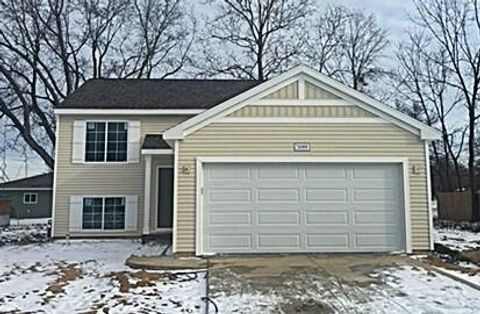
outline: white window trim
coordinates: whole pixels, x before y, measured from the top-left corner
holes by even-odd
[[[121,165],[130,163],[128,160],[128,149],[129,141],[128,137],[129,121],[127,120],[111,120],[107,119],[97,120],[93,120],[89,119],[84,121],[84,130],[85,128],[84,137],[84,142],[83,161],[82,163],[87,165],[104,164]],[[125,161],[107,161],[107,157],[108,149],[107,151],[108,139],[108,123],[126,123],[127,127],[127,155]],[[88,123],[105,123],[105,139],[104,148],[105,150],[104,161],[86,161],[86,152],[87,138],[88,126],[87,128]]]
[[[38,204],[38,193],[36,192],[24,192],[23,195],[23,204],[27,205]],[[30,199],[33,194],[35,197],[35,202],[30,202],[32,201],[26,202],[26,199],[25,199],[27,195],[30,195]]]
[[[156,174],[155,179],[156,177],[155,186],[155,206],[154,213],[155,219],[154,230],[158,232],[165,232],[172,231],[173,229],[173,214],[174,208],[172,208],[172,228],[160,228],[157,226],[158,218],[158,205],[159,197],[158,193],[159,187],[159,169],[165,168],[174,170],[174,166],[172,165],[158,165],[156,168]],[[173,194],[172,196],[172,206],[173,204]],[[175,184],[174,182],[171,183]]]
[[[229,157],[227,156],[211,156],[207,157],[196,157],[196,206],[195,210],[196,216],[195,255],[211,255],[215,252],[205,252],[203,245],[203,225],[204,221],[203,200],[203,164],[206,163],[366,163],[396,163],[402,165],[403,176],[402,185],[404,194],[403,203],[404,208],[405,244],[405,252],[408,254],[412,253],[412,232],[410,206],[409,168],[409,162],[408,158],[394,157],[316,157],[300,156],[290,157],[268,156]]]
[[[126,226],[126,215],[127,207],[126,209],[127,203],[127,195],[83,195],[81,196],[82,200],[82,214],[81,229],[77,232],[84,233],[88,233],[99,232],[106,233],[125,232],[127,231]],[[104,229],[104,225],[105,203],[105,199],[107,198],[124,198],[125,213],[125,217],[124,228],[122,229]],[[100,229],[84,229],[83,226],[83,221],[84,199],[86,198],[102,198],[102,228]]]

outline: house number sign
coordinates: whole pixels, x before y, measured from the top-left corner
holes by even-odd
[[[293,146],[293,151],[296,152],[309,152],[310,150],[310,143],[302,142],[298,142],[300,143],[294,143]]]

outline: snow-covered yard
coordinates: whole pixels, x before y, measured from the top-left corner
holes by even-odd
[[[475,249],[480,249],[480,233],[475,233],[470,231],[451,228],[442,228],[436,227],[434,235],[434,242],[442,244],[452,249],[463,251]]]
[[[137,240],[116,240],[98,241],[61,241],[23,245],[11,244],[0,246],[0,312],[67,313],[87,312],[94,313],[205,313],[206,280],[204,271],[184,271],[180,272],[142,271],[131,269],[124,264],[129,255],[161,255],[167,248],[162,245],[143,245]],[[308,309],[311,304],[321,303],[332,312],[381,313],[476,313],[480,305],[480,291],[445,276],[430,272],[425,269],[406,265],[401,267],[391,267],[374,270],[369,276],[378,277],[378,283],[369,285],[346,283],[335,277],[314,277],[318,270],[289,286],[287,296],[295,298]],[[238,285],[231,289],[209,296],[218,308],[219,313],[269,313],[276,313],[291,302],[281,293],[279,285],[272,285],[267,292],[254,290],[248,291]],[[441,231],[446,241],[455,245],[452,241],[458,234]],[[475,235],[468,235],[468,245],[475,245]],[[209,313],[215,313],[215,306],[210,302]]]
[[[145,272],[133,270],[124,265],[126,258],[133,253],[140,254],[146,251],[150,254],[156,251],[160,254],[165,248],[161,246],[143,246],[139,241],[120,240],[116,241],[84,241],[60,242],[0,247],[0,312],[18,311],[25,312],[66,313],[86,312],[111,313],[132,313],[156,311],[165,313],[178,312],[196,313],[202,309],[205,292],[204,272]]]
[[[473,232],[456,228],[449,228],[437,223],[434,234],[434,241],[436,245],[437,254],[428,258],[430,262],[447,273],[472,283],[480,287],[480,232]]]

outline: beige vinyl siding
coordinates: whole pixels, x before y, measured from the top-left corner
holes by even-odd
[[[424,143],[416,136],[390,124],[295,124],[242,124],[214,123],[186,137],[179,145],[179,168],[186,167],[190,170],[188,175],[179,170],[176,244],[178,252],[194,252],[195,236],[195,204],[196,200],[195,187],[195,162],[197,156],[327,156],[334,157],[338,156],[347,157],[408,157],[411,168],[416,165],[421,171],[415,174],[410,171],[410,199],[412,234],[412,245],[414,250],[429,250],[429,238]],[[305,153],[292,153],[292,146],[293,142],[311,142],[311,152]]]
[[[143,157],[140,163],[128,163],[82,164],[78,163],[72,164],[72,142],[73,120],[141,120],[141,142],[146,134],[158,134],[175,125],[187,119],[190,116],[157,116],[153,115],[143,116],[109,116],[93,115],[85,116],[81,115],[71,116],[60,116],[59,131],[57,164],[55,173],[56,177],[55,210],[54,237],[63,237],[68,234],[73,237],[78,236],[117,236],[140,235],[143,222],[144,192],[144,178],[145,166]],[[108,231],[93,233],[94,232],[69,233],[69,205],[71,195],[138,195],[138,230],[134,232],[112,232]],[[151,206],[155,206],[155,200],[151,200]],[[156,177],[153,172],[152,177]],[[156,196],[152,192],[152,197]]]
[[[308,99],[338,99],[338,97],[326,91],[311,83],[307,81],[305,83],[305,98]]]
[[[264,99],[298,99],[298,81],[296,81],[264,97]]]
[[[251,106],[246,106],[230,114],[229,117],[292,117],[309,118],[324,117],[329,118],[374,117],[374,115],[356,106],[278,106],[249,105]]]

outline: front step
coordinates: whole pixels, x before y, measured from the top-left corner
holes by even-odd
[[[171,244],[172,242],[172,233],[170,232],[164,232],[160,233],[155,233],[146,235],[146,234],[141,236],[142,243],[144,244],[150,242],[154,242],[162,244]]]

